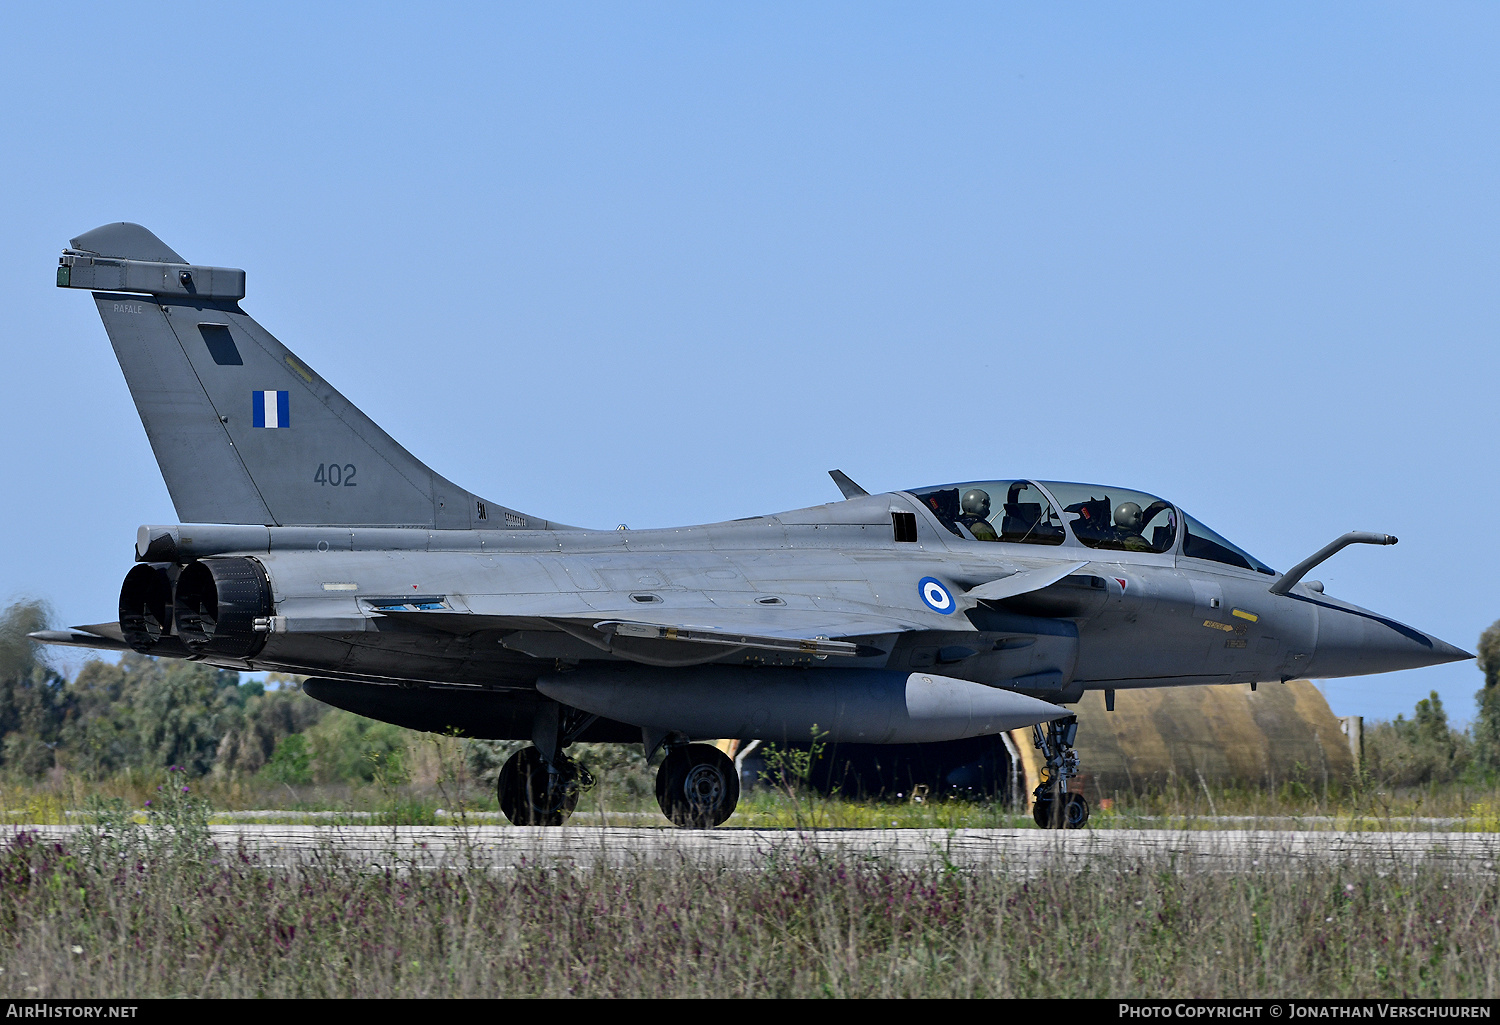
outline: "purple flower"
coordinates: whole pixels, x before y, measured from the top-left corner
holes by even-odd
[[[145,807],[150,807],[152,803],[149,799],[145,802]]]

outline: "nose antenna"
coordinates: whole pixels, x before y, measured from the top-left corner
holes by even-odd
[[[1352,531],[1341,536],[1289,570],[1269,588],[1270,593],[1276,595],[1286,595],[1303,577],[1310,570],[1349,545],[1359,543],[1382,545],[1395,545],[1399,539],[1391,535],[1370,532]]]

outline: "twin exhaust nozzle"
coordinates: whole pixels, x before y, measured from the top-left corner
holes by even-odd
[[[138,564],[124,577],[119,600],[120,626],[126,642],[136,652],[148,655],[168,638],[174,638],[194,654],[246,659],[260,650],[274,627],[272,592],[263,567],[255,560],[238,556],[191,562],[179,572],[168,572],[176,568],[160,564]]]

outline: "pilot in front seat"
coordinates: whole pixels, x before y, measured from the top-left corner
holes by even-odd
[[[980,489],[970,489],[964,493],[961,499],[961,514],[957,521],[968,529],[977,541],[998,541],[999,537],[992,525],[987,521],[991,505],[988,493]]]

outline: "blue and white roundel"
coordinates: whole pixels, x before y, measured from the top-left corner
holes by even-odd
[[[919,592],[923,601],[927,606],[935,611],[945,615],[953,613],[956,607],[956,603],[952,595],[942,583],[933,577],[924,577],[919,582]]]

